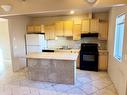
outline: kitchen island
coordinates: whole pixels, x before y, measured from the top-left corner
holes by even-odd
[[[28,61],[28,75],[29,79],[37,81],[50,82],[65,84],[73,84],[75,83],[76,75],[76,63],[78,55],[78,53],[69,53],[65,52],[67,53],[61,52],[63,53],[59,52],[46,52],[42,53],[31,53],[26,56],[26,57]]]

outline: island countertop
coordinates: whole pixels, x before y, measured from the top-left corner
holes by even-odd
[[[79,54],[77,53],[72,53],[64,52],[66,53],[62,52],[44,52],[40,53],[30,53],[26,55],[26,58],[31,59],[48,59],[61,60],[73,60],[73,61],[77,60]]]

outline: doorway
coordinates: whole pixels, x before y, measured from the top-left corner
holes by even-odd
[[[10,66],[10,68],[12,64],[11,55],[10,40],[9,34],[8,19],[6,19],[0,18],[0,74],[4,72],[6,69],[7,68]]]

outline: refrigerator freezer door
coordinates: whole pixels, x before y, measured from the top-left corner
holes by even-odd
[[[42,52],[42,48],[39,46],[27,46],[27,54],[33,52]]]
[[[26,37],[26,42],[27,46],[30,45],[36,45],[34,46],[38,45],[42,45],[45,40],[44,37],[44,35],[40,34],[27,34]]]

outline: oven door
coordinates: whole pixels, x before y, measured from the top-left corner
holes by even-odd
[[[91,55],[83,54],[83,61],[87,61],[94,62],[95,60],[95,55]]]
[[[80,69],[84,70],[97,71],[98,71],[98,53],[88,52],[80,52]]]

